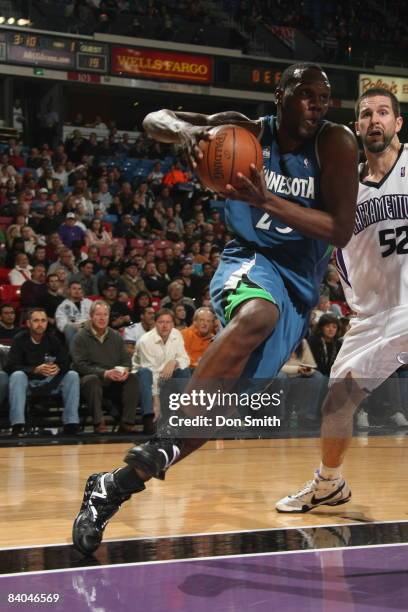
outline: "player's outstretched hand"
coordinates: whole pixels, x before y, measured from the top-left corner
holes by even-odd
[[[251,177],[250,179],[238,172],[235,187],[228,183],[222,194],[226,198],[244,201],[256,207],[262,208],[270,195],[270,193],[267,189],[263,172],[259,172],[253,163],[250,165]]]
[[[185,129],[179,133],[179,139],[186,153],[188,163],[193,170],[197,167],[197,161],[203,157],[203,154],[199,146],[200,139],[201,140],[209,141],[215,137],[211,132],[214,126],[192,126]]]

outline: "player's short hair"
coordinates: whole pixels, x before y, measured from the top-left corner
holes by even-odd
[[[366,90],[358,99],[355,105],[355,115],[358,120],[360,109],[360,105],[362,100],[368,97],[379,96],[383,96],[388,97],[391,101],[392,108],[394,113],[395,117],[399,117],[401,114],[400,108],[400,104],[396,96],[392,92],[385,88],[381,87],[374,87]]]
[[[278,84],[278,88],[283,90],[287,88],[294,81],[298,80],[298,76],[295,75],[296,71],[314,70],[318,71],[322,73],[324,72],[322,68],[319,64],[310,62],[302,62],[291,65],[285,69],[282,73],[280,80]]]

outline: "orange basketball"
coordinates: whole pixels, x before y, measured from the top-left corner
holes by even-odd
[[[211,131],[215,137],[209,141],[201,141],[199,145],[203,153],[203,158],[197,161],[197,174],[204,185],[216,192],[225,190],[226,183],[238,188],[236,176],[238,171],[250,179],[250,164],[254,164],[258,171],[262,170],[263,162],[262,149],[256,137],[243,127],[232,125],[217,126]]]

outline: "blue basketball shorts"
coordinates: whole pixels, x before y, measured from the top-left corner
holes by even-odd
[[[213,306],[217,316],[224,327],[233,316],[235,308],[248,299],[261,298],[274,303],[279,311],[279,319],[272,333],[252,354],[242,375],[245,378],[258,378],[269,379],[275,377],[307,332],[309,323],[310,309],[292,298],[288,292],[281,275],[275,264],[261,253],[231,242],[225,249],[218,267],[212,280],[210,289]]]

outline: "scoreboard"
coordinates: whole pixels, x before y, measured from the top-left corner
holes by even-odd
[[[82,70],[88,72],[94,72],[104,74],[108,73],[108,62],[109,50],[107,45],[91,42],[77,42],[76,65],[77,70]]]
[[[279,81],[282,72],[285,66],[265,61],[243,60],[236,60],[232,58],[216,58],[216,80],[217,84],[227,87],[245,89],[274,92],[276,86]]]
[[[83,41],[61,37],[57,37],[26,32],[7,32],[0,41],[5,39],[5,58],[8,63],[68,70],[74,70],[107,74],[109,63],[109,48],[107,44]]]

